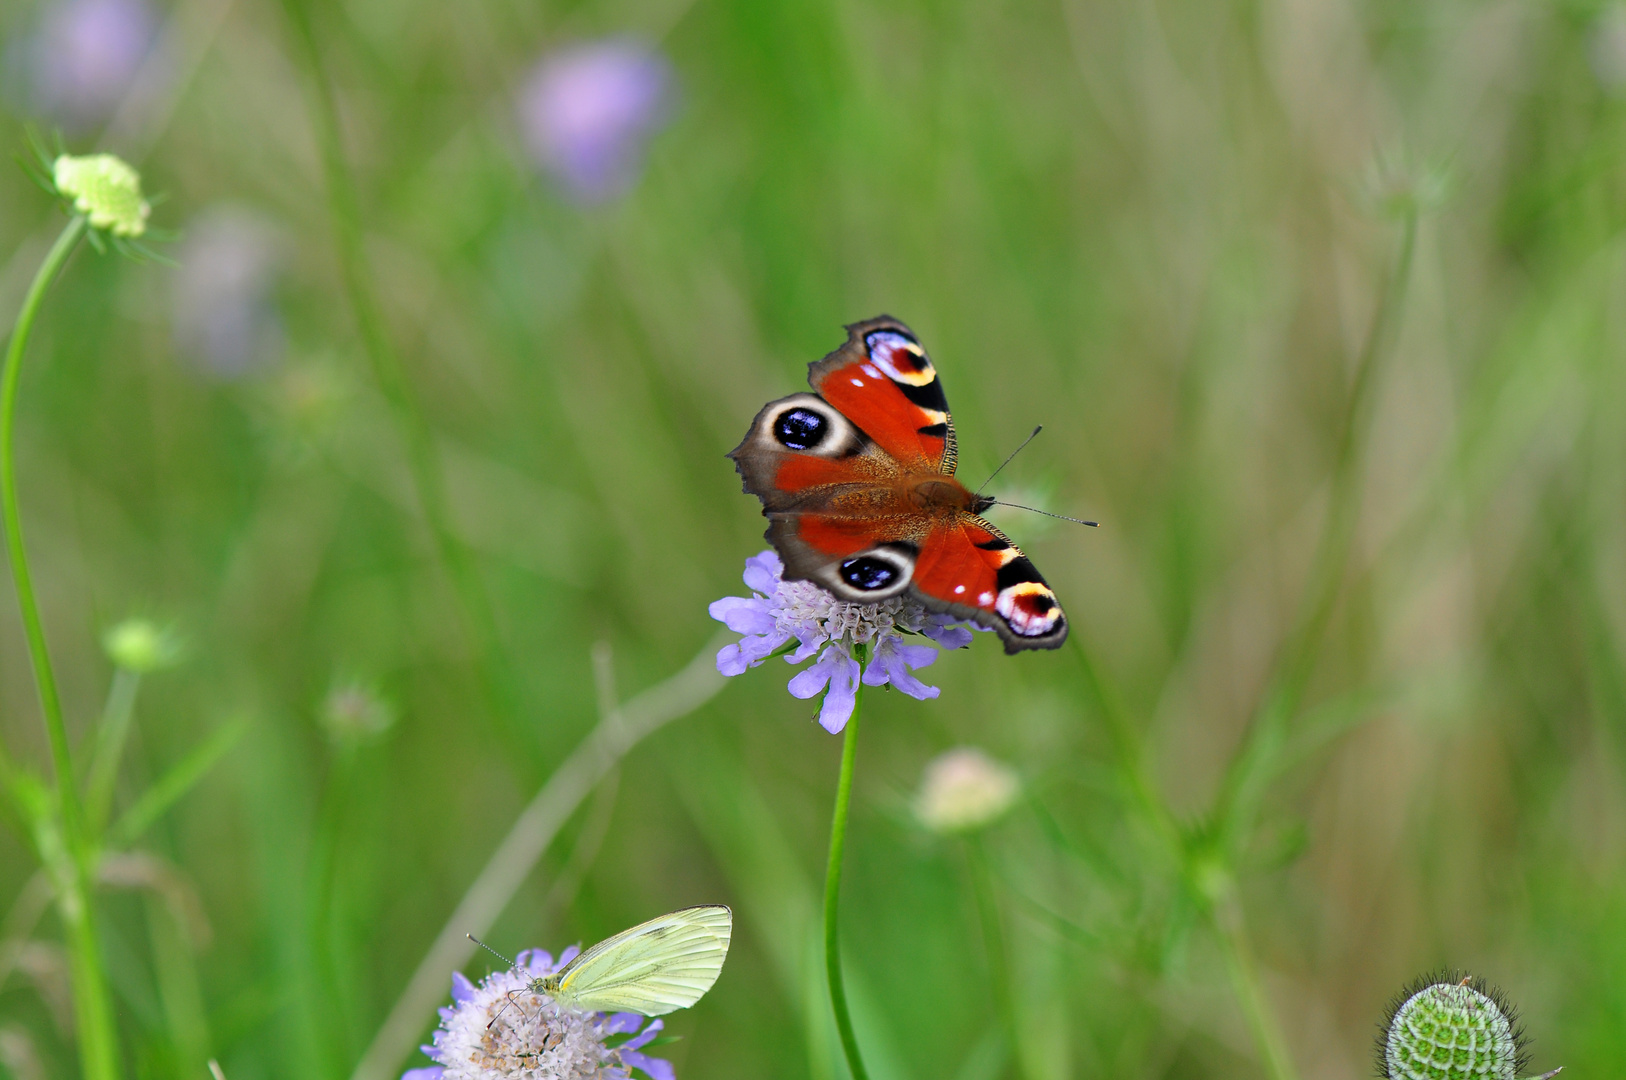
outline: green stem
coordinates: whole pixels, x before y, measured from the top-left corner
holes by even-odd
[[[105,707],[86,781],[86,815],[91,829],[100,834],[107,822],[120,760],[128,735],[141,678],[140,673],[123,668],[116,668]]]
[[[513,676],[503,656],[495,613],[470,551],[454,528],[433,432],[405,368],[385,329],[385,319],[365,254],[360,197],[345,151],[337,99],[305,0],[283,0],[302,48],[314,88],[314,123],[322,160],[343,285],[375,380],[400,423],[416,495],[440,559],[458,597],[474,645],[488,707],[501,734],[536,775],[542,766],[537,745],[520,726]]]
[[[869,1080],[861,1058],[849,1012],[842,974],[839,943],[838,908],[843,854],[864,686],[859,679],[852,714],[846,724],[840,770],[831,830],[824,899],[824,936],[826,971],[832,1005],[840,1038],[853,1080]],[[864,646],[856,645],[857,658],[862,666]]]
[[[103,973],[89,885],[95,854],[85,826],[62,708],[33,584],[19,512],[14,453],[15,410],[22,358],[45,295],[88,226],[84,217],[75,215],[64,228],[34,277],[16,321],[0,378],[0,511],[3,515],[10,564],[48,738],[56,782],[57,809],[64,845],[50,857],[59,908],[67,934],[77,1037],[85,1080],[117,1080],[120,1073],[116,1033]]]
[[[85,217],[76,215],[65,227],[38,270],[18,315],[0,377],[0,502],[3,506],[8,554],[57,781],[57,793],[64,827],[71,841],[79,839],[81,819],[66,727],[29,567],[20,518],[15,474],[14,443],[15,409],[22,358],[44,296],[87,227]]]
[[[1244,1012],[1249,1028],[1271,1080],[1297,1080],[1297,1075],[1283,1037],[1262,990],[1242,923],[1240,908],[1234,903],[1223,903],[1212,912],[1233,990]]]

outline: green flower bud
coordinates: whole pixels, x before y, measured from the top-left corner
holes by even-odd
[[[52,165],[52,180],[60,193],[71,201],[76,211],[85,215],[93,228],[104,229],[119,237],[139,237],[146,231],[150,205],[142,198],[139,173],[123,160],[110,153],[84,156],[59,155]]]
[[[111,661],[119,668],[139,674],[143,674],[171,666],[179,660],[181,651],[179,640],[172,631],[143,618],[131,618],[118,623],[105,632],[102,639],[103,648]]]
[[[1526,1039],[1513,1007],[1499,991],[1480,980],[1444,973],[1420,979],[1400,994],[1391,1004],[1379,1043],[1379,1071],[1388,1080],[1514,1080],[1527,1062]],[[1556,1069],[1538,1080],[1556,1075]]]

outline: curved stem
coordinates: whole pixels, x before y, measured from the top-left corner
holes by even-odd
[[[78,840],[80,815],[65,723],[30,572],[19,513],[13,445],[15,410],[22,357],[45,294],[86,228],[86,218],[76,215],[65,227],[38,270],[18,314],[0,378],[0,492],[10,564],[52,756],[63,823],[70,838]]]
[[[57,809],[63,841],[60,849],[41,848],[56,887],[58,905],[66,932],[82,1074],[89,1080],[117,1080],[120,1072],[115,1028],[103,972],[89,884],[94,856],[92,841],[86,832],[62,709],[33,583],[21,524],[15,473],[14,441],[15,411],[22,358],[45,295],[88,226],[84,217],[75,215],[64,228],[35,275],[17,318],[0,376],[0,512],[3,516],[10,565],[48,738],[56,782]]]
[[[844,845],[864,685],[859,679],[852,714],[846,724],[836,798],[833,816],[824,895],[824,935],[826,970],[832,1006],[840,1038],[853,1080],[869,1080],[863,1064],[848,1009],[842,974],[839,945],[838,906]],[[862,645],[854,647],[861,653]]]

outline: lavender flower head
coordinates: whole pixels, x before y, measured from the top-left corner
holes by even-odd
[[[629,39],[612,39],[559,52],[541,59],[526,82],[518,100],[519,119],[526,146],[538,164],[558,178],[573,197],[585,202],[605,201],[626,191],[637,177],[647,141],[666,121],[673,80],[669,62],[648,47]]]
[[[792,677],[787,688],[797,698],[807,699],[825,693],[818,720],[831,733],[841,732],[853,712],[859,681],[868,686],[891,685],[920,701],[938,697],[940,690],[921,683],[912,671],[932,665],[939,652],[928,645],[906,643],[904,634],[920,634],[949,649],[964,647],[972,640],[971,629],[948,615],[930,613],[915,599],[903,595],[868,604],[844,602],[809,581],[783,581],[783,565],[777,553],[769,549],[747,560],[743,581],[754,592],[751,597],[726,597],[709,605],[710,615],[744,637],[740,642],[725,646],[717,655],[717,668],[724,676],[736,676],[783,651],[788,663],[798,664],[818,654],[815,663]],[[855,645],[866,645],[869,660],[862,667],[853,654]]]
[[[627,1080],[635,1068],[653,1080],[675,1080],[671,1063],[639,1052],[665,1025],[657,1018],[646,1025],[642,1016],[630,1013],[603,1014],[569,1008],[528,989],[531,980],[553,973],[571,960],[580,950],[571,946],[556,961],[548,952],[536,949],[519,953],[515,969],[491,973],[476,986],[458,972],[453,977],[451,1006],[439,1009],[441,1020],[432,1045],[421,1048],[437,1065],[406,1071],[401,1080]]]
[[[210,375],[227,379],[240,377],[275,358],[283,349],[283,334],[273,295],[284,253],[282,241],[274,227],[251,212],[231,207],[216,207],[193,221],[176,259],[180,265],[173,277],[173,332],[176,346]]]
[[[152,42],[156,23],[151,6],[143,0],[60,0],[46,8],[39,31],[32,42],[28,58],[36,100],[44,110],[70,126],[86,126],[100,121],[113,111],[129,87]]]

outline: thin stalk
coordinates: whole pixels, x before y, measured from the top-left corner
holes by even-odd
[[[16,320],[0,381],[0,501],[3,505],[8,553],[55,772],[60,810],[67,835],[76,842],[80,836],[81,814],[72,768],[67,731],[32,580],[20,518],[15,472],[14,445],[15,409],[22,358],[37,314],[47,291],[88,226],[84,217],[76,214],[64,228],[35,275]]]
[[[141,678],[140,673],[123,668],[117,668],[110,688],[86,781],[86,813],[90,828],[99,833],[106,824],[123,749],[128,735]]]
[[[993,878],[980,836],[970,835],[965,838],[965,851],[987,956],[992,996],[1004,1027],[1007,1043],[1020,1076],[1028,1073],[1021,1047],[1016,1010],[1001,918],[995,894]]]
[[[858,682],[852,714],[846,724],[830,840],[824,896],[824,938],[826,971],[831,1001],[840,1038],[853,1080],[868,1080],[868,1075],[861,1058],[849,1012],[842,974],[839,943],[838,908],[843,855],[864,686],[861,677]],[[863,663],[864,645],[855,645],[856,659]]]
[[[1263,993],[1242,923],[1240,909],[1233,903],[1219,905],[1213,913],[1232,988],[1242,1008],[1251,1033],[1271,1080],[1297,1080],[1297,1075],[1280,1029]]]
[[[535,774],[541,766],[538,748],[520,727],[513,679],[501,649],[496,617],[470,550],[454,529],[434,435],[406,371],[385,329],[385,319],[365,253],[360,197],[344,148],[337,100],[305,0],[283,0],[302,48],[314,88],[313,120],[320,149],[342,280],[375,381],[398,417],[416,494],[440,559],[458,597],[475,648],[487,703],[499,730]]]
[[[1310,571],[1299,618],[1282,651],[1274,677],[1262,697],[1244,744],[1230,766],[1213,814],[1227,849],[1232,849],[1249,824],[1259,780],[1287,738],[1289,726],[1300,707],[1334,611],[1345,575],[1359,514],[1363,460],[1369,417],[1380,372],[1398,329],[1413,266],[1418,220],[1414,210],[1402,221],[1402,233],[1394,267],[1385,284],[1357,364],[1335,452],[1326,519]]]
[[[116,1032],[107,993],[88,882],[94,854],[85,827],[61,704],[34,588],[20,518],[14,451],[15,410],[22,358],[45,295],[88,226],[84,216],[75,215],[64,228],[35,275],[17,318],[0,375],[0,511],[3,515],[10,564],[48,738],[56,782],[55,791],[64,844],[48,868],[56,884],[59,908],[67,934],[77,1038],[85,1080],[117,1080],[120,1074]]]

